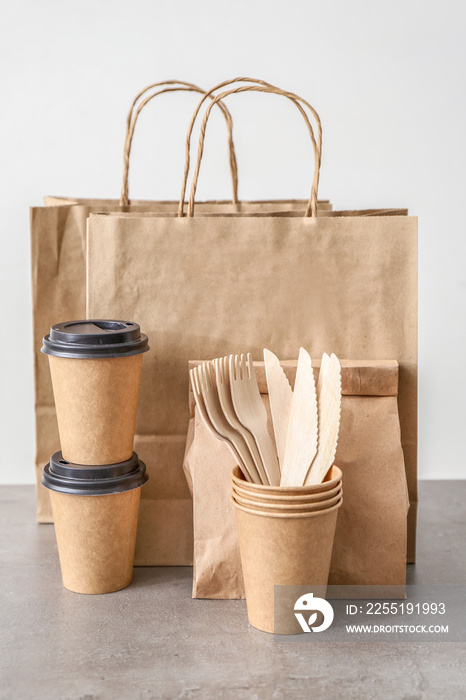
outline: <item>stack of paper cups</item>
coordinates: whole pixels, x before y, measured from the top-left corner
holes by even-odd
[[[239,542],[249,621],[256,628],[270,633],[291,634],[301,631],[292,611],[276,609],[276,587],[288,587],[294,591],[299,587],[307,587],[311,591],[319,590],[319,597],[324,597],[328,578],[338,511],[342,503],[342,473],[338,467],[333,465],[322,484],[298,487],[274,487],[246,482],[239,468],[235,467],[232,472],[232,498],[235,508]]]
[[[55,454],[44,470],[42,482],[50,491],[64,586],[79,593],[106,593],[124,588],[131,583],[140,491],[147,478],[144,465],[133,451],[136,416],[143,353],[149,349],[147,337],[140,332],[139,325],[133,322],[104,320],[88,320],[56,324],[43,340],[42,350],[49,358],[61,445],[61,452]]]

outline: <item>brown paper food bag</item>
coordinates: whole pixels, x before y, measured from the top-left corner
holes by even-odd
[[[338,517],[329,580],[330,585],[396,586],[402,596],[405,582],[408,497],[397,407],[398,363],[394,361],[356,361],[342,360],[342,406],[340,434],[335,462],[342,470],[343,503]],[[196,410],[193,395],[190,391],[190,421],[184,467],[193,494],[194,551],[193,598],[242,598],[244,592],[233,504],[231,500],[231,481],[230,472],[235,460],[223,442],[216,440],[205,427]],[[269,426],[272,433],[264,365],[259,361],[255,366],[260,391],[269,414]],[[297,362],[281,362],[292,387],[294,385]],[[320,362],[313,362],[316,375]]]
[[[164,201],[128,200],[128,175],[131,144],[138,116],[142,108],[155,97],[168,92],[181,91],[204,93],[202,89],[192,84],[181,81],[165,81],[149,86],[139,93],[132,105],[128,116],[127,131],[125,140],[123,181],[121,199],[96,199],[57,197],[44,197],[44,206],[30,208],[32,286],[33,304],[33,342],[35,394],[37,516],[39,522],[53,522],[49,495],[40,482],[43,467],[59,446],[59,439],[51,381],[46,358],[40,353],[41,339],[55,322],[85,318],[86,312],[86,224],[90,212],[115,211],[162,212],[173,213],[178,210],[179,200]],[[292,200],[245,202],[238,202],[238,180],[232,134],[231,116],[226,108],[222,105],[228,128],[229,150],[233,189],[232,201],[200,202],[198,211],[228,212],[261,211],[280,209],[300,210],[306,205],[303,200]],[[319,205],[319,212],[329,211],[332,207],[329,201],[321,201]]]

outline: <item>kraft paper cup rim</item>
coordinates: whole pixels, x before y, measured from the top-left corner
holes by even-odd
[[[254,492],[250,490],[244,489],[232,481],[231,488],[243,498],[249,498],[257,501],[258,505],[267,505],[262,499],[266,499],[277,503],[285,503],[290,502],[305,504],[316,504],[333,498],[342,488],[342,480],[340,480],[334,488],[327,491],[308,493],[310,494],[293,494],[283,495]]]
[[[273,492],[279,490],[284,495],[297,491],[303,495],[307,493],[317,493],[323,491],[329,490],[328,486],[332,484],[332,488],[337,485],[338,482],[342,480],[342,471],[335,463],[328,469],[327,474],[332,469],[337,469],[337,476],[328,481],[324,481],[319,484],[306,485],[302,486],[289,486],[291,487],[274,486],[262,484],[257,484],[249,482],[244,479],[239,479],[234,472],[238,469],[241,474],[242,472],[238,464],[234,466],[230,473],[232,481],[243,487],[245,485],[255,493],[264,493]],[[322,491],[318,491],[320,487]]]
[[[256,507],[262,510],[260,512],[294,513],[303,512],[303,513],[320,511],[324,510],[328,510],[342,498],[342,489],[340,489],[332,498],[328,499],[330,505],[326,505],[326,500],[318,501],[314,503],[278,504],[261,503],[244,498],[232,489],[232,495],[234,499],[239,505],[243,505],[247,508]]]
[[[257,516],[273,518],[286,519],[308,518],[313,517],[322,517],[331,513],[340,508],[343,502],[343,497],[334,505],[331,508],[314,511],[294,513],[267,512],[259,511],[245,507],[240,504],[231,496],[230,497],[235,508],[249,514]]]

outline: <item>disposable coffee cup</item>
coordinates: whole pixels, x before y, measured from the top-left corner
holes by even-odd
[[[103,594],[120,590],[128,586],[132,580],[134,555],[141,487],[148,481],[145,465],[134,452],[130,459],[122,463],[91,468],[69,463],[60,452],[56,452],[43,470],[42,484],[50,490],[52,508],[63,583],[68,590],[83,594]]]
[[[324,491],[320,493],[314,493],[302,495],[291,495],[285,496],[264,494],[260,492],[255,492],[249,491],[238,486],[232,481],[232,488],[237,495],[255,502],[262,505],[285,504],[292,504],[296,505],[300,503],[305,504],[314,504],[331,499],[341,490],[341,480],[337,486],[332,489]]]
[[[149,349],[147,336],[141,334],[139,325],[133,322],[96,319],[61,323],[52,326],[49,336],[44,336],[42,352],[48,355],[52,379],[62,454],[69,462],[84,465],[97,465],[119,463],[130,459],[132,455],[143,353]]]
[[[322,590],[320,597],[324,597],[328,578],[338,511],[342,503],[341,498],[335,506],[323,510],[305,513],[268,513],[244,507],[233,500],[235,511],[249,623],[261,631],[278,634],[294,634],[302,632],[289,601],[287,605],[279,609],[275,609],[276,587],[290,587],[283,590],[292,592],[297,586]]]
[[[337,504],[342,497],[342,489],[332,498],[314,503],[281,503],[263,504],[256,501],[244,498],[237,494],[234,488],[232,490],[232,498],[239,504],[247,508],[251,508],[262,512],[275,513],[282,513],[313,512],[327,509]]]
[[[342,471],[334,464],[328,471],[322,483],[304,486],[289,487],[273,486],[248,482],[246,481],[242,472],[238,465],[232,470],[231,477],[234,484],[258,498],[275,496],[286,497],[290,497],[299,496],[304,497],[317,494],[322,494],[329,490],[333,489],[341,483],[342,477]]]

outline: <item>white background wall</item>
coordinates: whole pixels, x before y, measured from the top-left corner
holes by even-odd
[[[148,83],[170,78],[189,80],[206,87],[239,75],[259,77],[302,95],[314,104],[323,120],[324,140],[320,196],[331,198],[337,208],[406,206],[419,217],[420,363],[420,477],[425,478],[465,478],[465,364],[466,218],[460,218],[466,183],[465,5],[460,1],[393,0],[390,4],[373,0],[238,0],[227,3],[220,0],[135,0],[131,2],[95,0],[17,0],[2,4],[0,30],[1,109],[0,114],[1,153],[0,174],[2,244],[0,290],[2,310],[0,483],[33,483],[33,396],[28,205],[39,205],[46,194],[115,198],[119,197],[125,117],[133,96]],[[234,116],[241,198],[307,197],[310,188],[311,152],[303,125],[286,100],[267,95],[250,94],[231,98],[228,104]],[[186,124],[198,97],[180,94],[162,97],[143,112],[135,138],[129,192],[140,198],[177,198],[180,189]],[[224,125],[216,114],[208,139],[199,197],[229,197]]]

